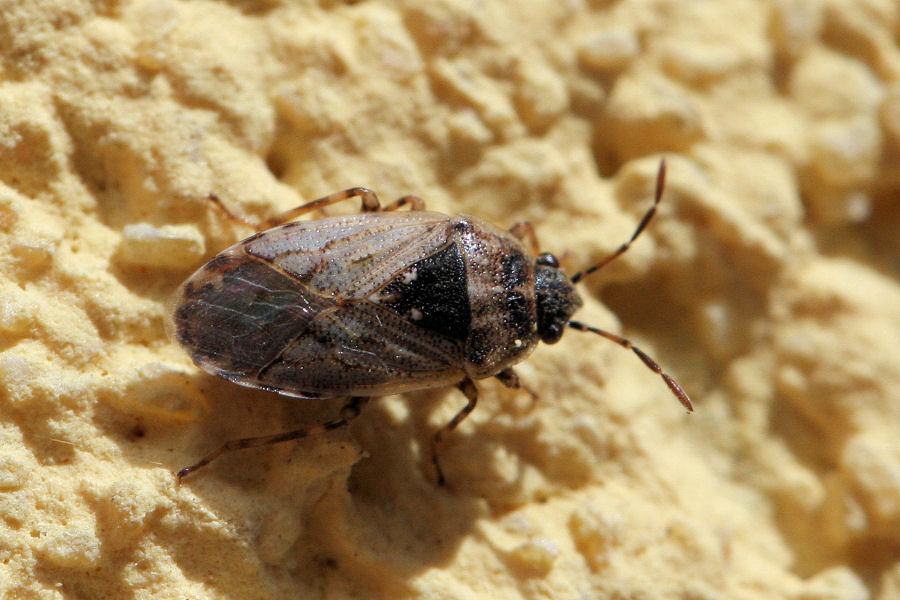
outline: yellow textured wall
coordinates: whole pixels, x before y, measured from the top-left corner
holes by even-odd
[[[0,596],[19,599],[175,598],[710,599],[886,600],[900,596],[900,245],[900,7],[888,0],[740,0],[338,1],[6,0],[0,7]],[[423,392],[373,402],[350,429],[286,445],[233,453],[176,486],[173,473],[229,438],[271,433],[333,418],[341,402],[298,401],[235,386],[199,371],[165,333],[166,302],[183,278],[250,230],[227,220],[204,199],[212,191],[236,212],[259,219],[338,189],[365,184],[387,199],[415,192],[435,211],[472,213],[504,226],[530,219],[546,249],[561,255],[571,273],[624,242],[648,205],[658,159],[669,159],[668,187],[657,218],[624,259],[585,282],[579,320],[631,336],[685,386],[698,408],[688,417],[660,381],[631,354],[594,335],[570,331],[557,346],[539,348],[518,372],[540,399],[480,381],[481,404],[447,443],[442,456],[451,488],[435,488],[427,454],[429,436],[464,403],[455,389]]]

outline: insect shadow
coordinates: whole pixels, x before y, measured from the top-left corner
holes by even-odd
[[[660,161],[653,201],[629,239],[604,259],[568,277],[553,254],[541,253],[533,226],[525,221],[506,231],[470,215],[452,216],[426,211],[422,199],[407,195],[383,207],[373,191],[359,186],[331,194],[256,224],[230,212],[214,194],[208,198],[234,221],[263,230],[223,251],[191,276],[179,289],[172,317],[173,334],[201,369],[241,385],[304,399],[348,397],[336,420],[276,434],[232,440],[177,473],[179,481],[227,452],[317,435],[349,425],[372,397],[456,385],[468,403],[431,438],[431,458],[439,485],[446,482],[437,451],[442,441],[474,410],[479,396],[474,380],[493,377],[509,388],[523,388],[512,366],[529,356],[539,342],[558,343],[567,327],[601,336],[632,352],[663,381],[688,412],[694,410],[686,392],[657,362],[625,337],[570,319],[583,303],[574,285],[624,254],[652,220],[665,188],[666,162]],[[361,199],[361,214],[294,222],[296,217],[351,198]]]

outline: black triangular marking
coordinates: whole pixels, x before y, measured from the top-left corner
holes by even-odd
[[[460,247],[455,242],[402,270],[394,279],[374,296],[373,300],[399,314],[413,324],[464,342],[468,336],[471,320],[465,265]]]

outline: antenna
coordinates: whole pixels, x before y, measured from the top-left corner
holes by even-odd
[[[607,331],[578,322],[574,321],[569,321],[568,326],[574,329],[595,333],[618,344],[622,347],[633,351],[642,361],[649,368],[662,377],[668,387],[688,412],[693,412],[693,406],[691,400],[678,383],[671,376],[664,372],[656,361],[644,352],[634,345],[627,339]]]
[[[646,227],[656,213],[657,207],[661,199],[665,184],[666,166],[665,159],[662,159],[657,174],[653,205],[647,211],[629,240],[624,243],[614,252],[606,257],[596,264],[574,274],[570,279],[573,284],[578,283],[582,278],[599,270],[626,252]]]
[[[649,369],[661,376],[668,387],[689,413],[694,411],[691,400],[681,386],[671,376],[664,372],[656,361],[625,338],[610,332],[575,321],[569,321],[568,326],[577,330],[594,333],[612,341],[624,348],[633,351]],[[621,245],[617,250],[594,265],[576,273],[570,279],[574,285],[584,277],[599,270],[626,252],[652,219],[655,214],[665,186],[666,164],[664,158],[660,163],[657,176],[653,204],[644,215],[630,239]]]

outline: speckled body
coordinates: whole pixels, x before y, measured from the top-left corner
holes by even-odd
[[[440,442],[473,411],[479,396],[473,380],[494,376],[510,389],[523,387],[511,366],[529,356],[538,342],[556,344],[567,328],[596,333],[634,352],[651,370],[660,375],[685,408],[693,410],[687,394],[652,358],[621,336],[570,319],[582,303],[573,285],[624,253],[650,221],[662,196],[666,164],[660,163],[654,201],[629,240],[603,260],[568,278],[554,255],[540,252],[532,225],[520,222],[506,232],[468,215],[449,216],[424,210],[422,199],[407,195],[383,207],[372,190],[360,187],[342,190],[294,208],[267,221],[270,228],[226,249],[188,279],[177,294],[172,323],[175,336],[201,368],[239,384],[302,398],[348,397],[337,420],[274,435],[232,440],[176,474],[179,480],[228,451],[297,439],[347,426],[371,397],[455,384],[468,400],[466,406],[432,436],[432,458],[439,485],[445,482],[437,451]],[[362,201],[362,214],[283,224],[298,216],[357,196]],[[229,212],[213,194],[209,198],[233,220],[257,226]],[[532,254],[527,253],[522,239],[531,241]],[[410,212],[395,211],[409,204]]]
[[[446,215],[426,211],[368,213],[289,223],[257,234],[223,251],[186,281],[179,292],[174,313],[175,336],[202,369],[240,384],[298,397],[377,396],[446,385],[493,376],[528,356],[539,341],[534,259],[517,238],[475,217]]]

